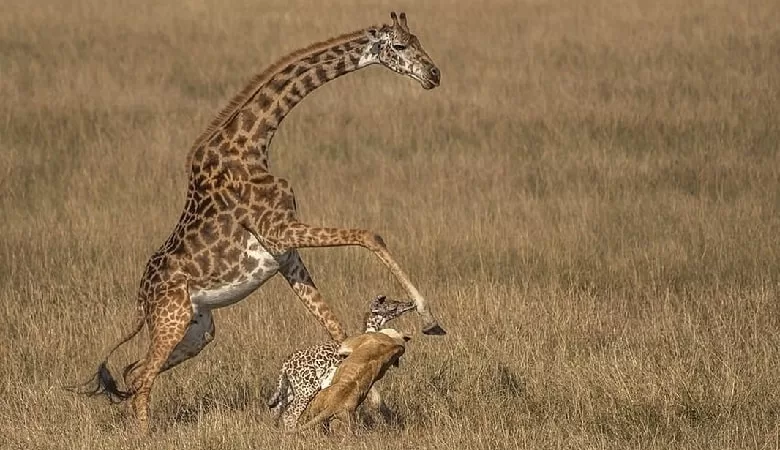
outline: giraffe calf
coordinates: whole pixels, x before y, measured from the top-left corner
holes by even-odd
[[[332,341],[299,350],[290,355],[283,364],[277,382],[277,388],[268,401],[275,423],[281,421],[286,430],[293,430],[299,418],[309,403],[321,389],[328,388],[337,369],[343,358],[339,353],[340,344]],[[390,300],[383,296],[379,296],[370,303],[369,311],[366,315],[365,332],[379,331],[389,321],[414,308],[415,303]],[[386,417],[390,414],[376,389],[370,391],[371,404]]]

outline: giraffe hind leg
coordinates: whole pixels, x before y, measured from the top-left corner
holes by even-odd
[[[126,371],[126,379],[132,393],[130,401],[130,406],[136,418],[140,434],[145,434],[150,431],[149,414],[150,395],[155,379],[161,372],[177,346],[184,338],[190,325],[193,314],[192,308],[186,286],[166,289],[161,296],[154,299],[152,311],[149,317],[150,343],[146,356],[138,362],[128,367]]]
[[[160,371],[164,372],[199,354],[206,346],[214,340],[215,336],[215,327],[211,311],[205,311],[193,312],[193,317],[188,327],[184,337],[173,350]]]

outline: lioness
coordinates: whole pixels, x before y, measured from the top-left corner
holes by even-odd
[[[355,411],[365,398],[374,383],[382,378],[390,365],[398,366],[398,360],[405,350],[405,343],[412,338],[393,329],[384,329],[377,332],[366,333],[346,339],[339,348],[339,355],[347,357],[339,364],[331,385],[318,393],[306,410],[306,415],[311,418],[297,429],[302,430],[307,429],[320,424],[328,424],[333,417],[338,417],[350,429],[355,417]]]

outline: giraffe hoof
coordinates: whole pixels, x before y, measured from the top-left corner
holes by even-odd
[[[426,335],[446,335],[446,331],[437,323],[434,323],[434,324],[427,327],[422,330],[422,333]]]

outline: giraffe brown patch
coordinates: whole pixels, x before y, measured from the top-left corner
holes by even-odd
[[[221,154],[228,154],[232,152],[236,154],[237,150],[232,148],[231,144],[227,142],[224,142],[223,144],[219,146],[218,151]]]
[[[205,150],[203,146],[201,144],[193,154],[193,161],[199,161],[203,158]]]
[[[192,234],[187,237],[186,243],[190,254],[195,254],[201,252],[205,248],[205,244],[198,234]]]
[[[302,93],[298,84],[293,84],[288,95],[296,99],[296,101],[297,101],[303,98],[303,93]]]
[[[226,124],[223,129],[227,139],[232,139],[238,131],[239,127],[239,116],[237,115],[231,118]]]
[[[252,258],[242,258],[241,267],[244,271],[246,273],[252,273],[258,268],[259,264],[259,263],[256,259]]]
[[[202,217],[209,217],[213,216],[216,212],[216,208],[212,201],[206,201],[204,200],[198,204],[195,214],[199,215]],[[203,229],[207,229],[206,226],[210,227],[213,226],[209,223],[204,225]],[[208,228],[209,233],[203,233],[208,235],[212,229]]]
[[[225,254],[225,258],[229,261],[238,261],[241,256],[243,252],[235,246],[230,246],[232,247],[228,248],[226,253]]]
[[[234,217],[239,220],[243,218],[248,212],[246,208],[241,206],[237,206],[234,210]]]
[[[280,104],[284,110],[288,110],[288,111],[294,107],[297,102],[293,100],[289,94],[281,98],[280,103]]]
[[[311,65],[315,65],[319,63],[323,56],[326,54],[327,50],[321,50],[310,55],[304,59],[304,62]]]
[[[219,210],[225,210],[232,209],[235,205],[235,201],[224,191],[218,191],[213,194],[214,202],[216,206]]]
[[[280,193],[279,204],[278,202],[279,207],[284,209],[291,210],[295,210],[295,204],[294,197],[291,191],[287,190]]]
[[[232,218],[229,213],[222,213],[218,218],[218,222],[221,236],[229,236],[232,232],[234,222]]]
[[[275,180],[276,177],[270,174],[264,174],[260,176],[253,179],[255,183],[264,185],[273,184]]]
[[[239,267],[234,265],[230,267],[230,268],[223,276],[224,279],[227,280],[235,281],[239,279],[241,275],[241,273],[239,269]]]
[[[211,250],[214,256],[221,260],[226,260],[225,256],[230,248],[230,242],[223,238],[212,246]]]
[[[298,78],[309,70],[310,70],[310,67],[305,65],[299,65],[296,69],[293,75],[294,78]]]
[[[346,64],[345,60],[341,59],[336,62],[334,69],[337,73],[342,73],[344,72],[346,68]]]
[[[222,135],[222,133],[216,133],[210,141],[209,144],[210,146],[215,147],[219,145],[223,140],[224,139]]]
[[[200,278],[203,274],[200,267],[193,261],[189,261],[183,268],[185,272],[191,277],[196,278]]]
[[[280,78],[275,78],[270,81],[269,85],[272,91],[278,94],[282,92],[287,86],[291,80],[287,78],[278,79]]]
[[[218,240],[219,236],[218,230],[212,221],[204,221],[200,229],[200,234],[205,244],[208,246],[212,244]]]
[[[261,111],[265,111],[271,106],[272,102],[272,98],[266,93],[261,91],[256,96],[256,102],[260,110]]]
[[[292,71],[298,67],[298,64],[292,63],[290,63],[282,69],[279,73],[284,76],[289,76]]]
[[[197,266],[201,275],[209,274],[212,266],[212,262],[210,258],[207,253],[202,253],[195,256],[194,261]]]
[[[220,159],[216,152],[210,150],[206,153],[200,166],[202,171],[208,173],[215,172],[218,167],[219,167],[220,163]]]
[[[301,79],[303,86],[305,92],[309,92],[315,89],[316,87],[311,74],[307,74],[306,76]]]
[[[317,66],[315,70],[315,74],[317,79],[319,80],[318,85],[320,85],[324,83],[324,82],[328,80],[327,71],[321,66]]]
[[[285,115],[285,111],[280,107],[278,105],[273,111],[273,116],[277,124],[281,122]]]
[[[264,138],[267,138],[270,133],[274,132],[276,128],[271,125],[265,117],[257,123],[256,130],[251,139],[255,142],[258,147],[265,146]]]
[[[244,109],[242,115],[242,126],[243,130],[248,132],[253,126],[256,121],[258,120],[258,116],[254,112],[249,109]]]

